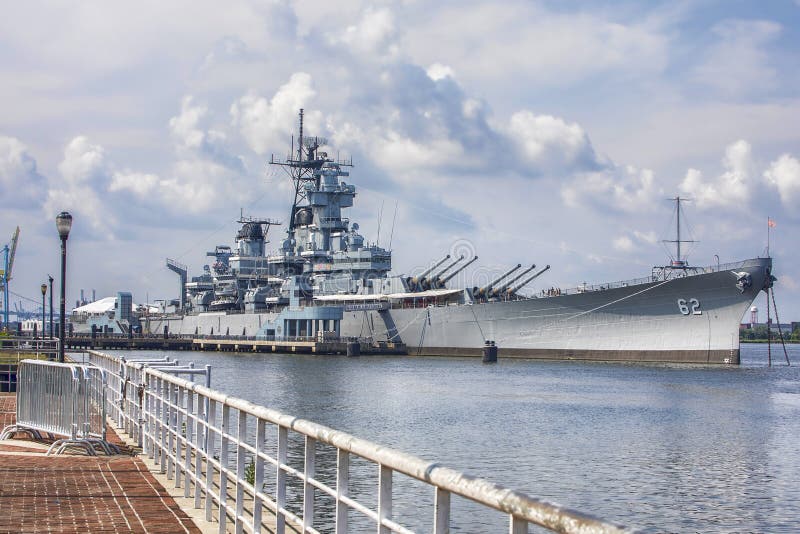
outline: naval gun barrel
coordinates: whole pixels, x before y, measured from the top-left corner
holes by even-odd
[[[478,259],[477,255],[466,263],[462,265],[457,269],[448,275],[444,278],[437,278],[432,286],[435,288],[441,288],[451,279],[461,272]]]
[[[487,285],[479,289],[478,292],[479,295],[483,295],[487,293],[497,284],[508,276],[512,274],[521,267],[521,264],[517,264],[517,265]]]
[[[419,291],[424,289],[425,277],[437,268],[448,259],[451,257],[448,253],[446,256],[424,271],[420,275],[413,277],[406,278],[410,291]]]
[[[546,267],[542,269],[533,275],[522,282],[518,284],[512,288],[508,289],[508,293],[515,293],[523,287],[538,277],[550,268],[550,265],[546,265]]]
[[[432,266],[416,277],[415,276],[412,280],[416,285],[422,280],[429,274],[443,263],[451,257],[448,253],[446,256],[437,262]]]
[[[505,282],[498,288],[494,288],[490,291],[491,296],[496,296],[502,293],[513,284],[518,280],[525,276],[529,272],[536,268],[536,264],[532,264],[529,268],[525,269],[515,277]]]
[[[455,265],[464,259],[464,255],[462,255],[453,261],[440,271],[438,273],[422,279],[421,284],[427,288],[433,287],[437,279],[443,274]]]

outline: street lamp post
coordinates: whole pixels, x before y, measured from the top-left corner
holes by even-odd
[[[65,342],[65,290],[66,268],[66,244],[72,223],[72,216],[67,212],[61,212],[56,218],[56,224],[61,242],[61,280],[60,303],[59,346],[59,362],[64,362],[65,358],[64,344]]]
[[[45,312],[46,314],[45,298],[47,290],[47,285],[43,283],[40,287],[42,295],[42,320],[41,339],[46,339],[46,327]]]
[[[48,275],[50,290],[49,302],[50,312],[49,318],[50,322],[50,339],[54,339],[54,332],[53,309],[53,285],[54,279],[52,276]]]

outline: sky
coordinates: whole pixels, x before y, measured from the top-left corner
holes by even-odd
[[[67,210],[75,217],[68,243],[67,308],[84,292],[102,297],[129,290],[137,302],[178,298],[178,277],[164,266],[166,257],[188,265],[190,276],[200,274],[216,244],[233,245],[239,214],[286,220],[291,202],[289,179],[268,160],[286,157],[300,107],[306,110],[305,132],[328,138],[329,153],[354,158],[347,182],[357,185],[356,205],[348,214],[368,240],[393,249],[393,273],[418,271],[448,253],[480,256],[459,282],[471,285],[520,263],[552,266],[529,290],[644,277],[676,253],[661,241],[674,238],[674,196],[688,197],[683,217],[690,265],[711,265],[767,255],[767,218],[774,220],[769,249],[778,279],[775,294],[781,321],[800,320],[800,22],[800,1],[481,1],[268,1],[3,2],[0,24],[0,245],[9,242],[16,225],[21,231],[11,284],[12,300],[33,310],[49,273],[59,280],[60,249],[54,216]],[[278,247],[286,227],[272,227],[268,248]],[[764,294],[756,301],[764,321]]]

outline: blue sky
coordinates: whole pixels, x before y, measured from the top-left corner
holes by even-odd
[[[386,245],[395,205],[399,206],[392,245],[397,273],[418,268],[454,249],[467,248],[481,257],[470,277],[480,277],[520,262],[552,265],[538,288],[641,277],[669,259],[661,240],[671,238],[669,196],[691,196],[686,215],[696,243],[687,259],[697,266],[764,255],[767,216],[776,220],[772,250],[779,279],[776,295],[783,319],[800,319],[800,255],[796,246],[800,220],[800,5],[797,1],[597,2],[458,1],[300,2],[157,2],[5,3],[0,30],[0,240],[8,240],[16,224],[22,228],[13,291],[37,299],[39,283],[58,270],[58,243],[53,220],[58,211],[69,210],[76,219],[70,243],[70,303],[83,287],[105,297],[119,289],[132,290],[136,301],[177,296],[177,277],[163,266],[166,256],[179,260],[197,275],[216,244],[232,244],[239,209],[250,215],[286,219],[290,191],[285,177],[265,164],[271,153],[284,154],[301,105],[307,110],[307,127],[356,160],[350,181],[360,188],[353,214],[369,241],[377,240],[378,213],[384,205],[381,244]]]

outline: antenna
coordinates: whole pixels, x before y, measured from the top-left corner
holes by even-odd
[[[399,200],[396,200],[395,208],[390,234],[390,238],[388,248],[391,252],[391,246],[392,242],[393,234],[396,218]]]
[[[384,202],[382,199],[381,207],[379,211],[379,217],[377,231],[377,238],[376,243],[379,247],[380,235],[381,225],[382,221],[382,217],[384,206]]]
[[[676,208],[676,240],[663,240],[664,243],[676,243],[676,257],[672,262],[671,267],[678,268],[686,268],[686,262],[681,255],[681,243],[693,243],[697,241],[681,239],[681,223],[680,219],[681,213],[681,202],[689,201],[692,199],[677,197],[667,199],[675,202]]]
[[[301,164],[303,160],[303,128],[304,110],[302,107],[299,111],[299,138],[298,153]]]

